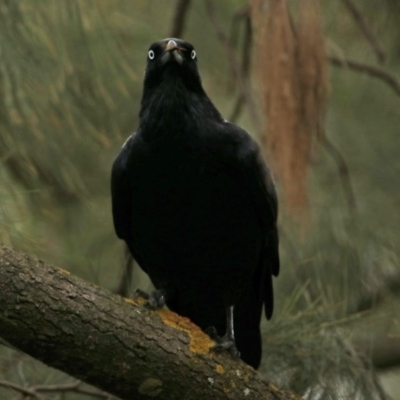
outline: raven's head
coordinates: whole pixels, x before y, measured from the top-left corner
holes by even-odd
[[[197,57],[195,49],[191,44],[180,39],[168,38],[161,41],[153,43],[150,47],[147,54],[147,63],[144,82],[145,88],[153,88],[165,83],[173,85],[180,82],[188,89],[192,91],[202,91],[200,75],[197,66]]]

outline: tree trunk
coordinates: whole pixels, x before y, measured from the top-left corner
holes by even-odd
[[[0,247],[0,336],[14,346],[49,365],[124,399],[147,399],[151,398],[166,399],[300,399],[297,395],[285,392],[265,380],[254,370],[240,361],[232,360],[227,354],[215,354],[209,350],[213,343],[200,329],[189,321],[165,309],[154,312],[142,305],[120,297],[71,275],[67,272],[31,258],[6,247]]]

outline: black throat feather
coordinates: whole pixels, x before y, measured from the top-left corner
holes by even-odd
[[[160,77],[156,80],[145,81],[144,90],[141,104],[140,119],[140,129],[145,140],[170,139],[182,139],[182,136],[187,137],[191,135],[195,127],[203,126],[206,119],[211,119],[221,121],[223,120],[221,116],[204,91],[199,77],[186,76],[179,70],[178,66],[172,65],[171,68],[165,68]]]

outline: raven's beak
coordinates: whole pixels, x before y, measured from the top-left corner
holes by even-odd
[[[166,46],[165,51],[172,51],[176,49],[178,49],[178,47],[175,41],[173,40],[169,40]]]
[[[178,63],[178,64],[182,64],[183,62],[183,58],[180,52],[180,51],[184,49],[180,49],[177,44],[173,39],[169,40],[165,47],[165,51],[163,57],[162,55],[161,61],[164,65],[165,64],[170,61],[174,61]]]

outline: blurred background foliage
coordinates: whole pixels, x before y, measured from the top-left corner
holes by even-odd
[[[124,268],[123,245],[114,235],[110,207],[110,170],[114,157],[125,140],[137,127],[143,73],[149,44],[171,34],[176,3],[157,0],[0,0],[0,231],[0,241],[53,263],[111,290],[118,286]],[[399,338],[398,316],[400,226],[400,95],[382,80],[349,69],[332,66],[329,71],[329,92],[326,135],[339,151],[350,177],[356,206],[349,206],[336,159],[322,146],[317,146],[308,169],[307,192],[309,204],[306,221],[300,227],[283,205],[280,219],[282,274],[275,282],[276,310],[273,320],[263,325],[265,341],[262,371],[278,383],[306,395],[307,399],[378,398],[400,398],[396,361],[389,369],[377,369],[374,353],[375,342]],[[387,55],[384,65],[380,66],[375,54],[343,1],[320,0],[326,54],[377,66],[389,73],[400,74],[400,3],[396,0],[371,0],[356,4]],[[203,1],[193,0],[185,20],[184,38],[196,46],[205,89],[223,114],[229,119],[240,92],[232,75],[230,60]],[[4,346],[0,353],[0,378],[26,386],[67,381],[72,379]],[[219,26],[229,38],[232,27],[247,5],[246,0],[221,0],[213,5]],[[244,108],[237,121],[262,142],[261,132],[254,118],[254,105],[258,105],[259,74],[251,74],[255,103]],[[54,393],[48,398],[81,399],[89,396],[75,393]],[[0,397],[6,399],[18,398],[16,392],[0,387]],[[135,268],[134,285],[147,285],[146,278]],[[301,2],[290,0],[289,4],[294,20]],[[400,353],[399,342],[395,341],[389,353]],[[236,23],[240,38],[243,27]]]

